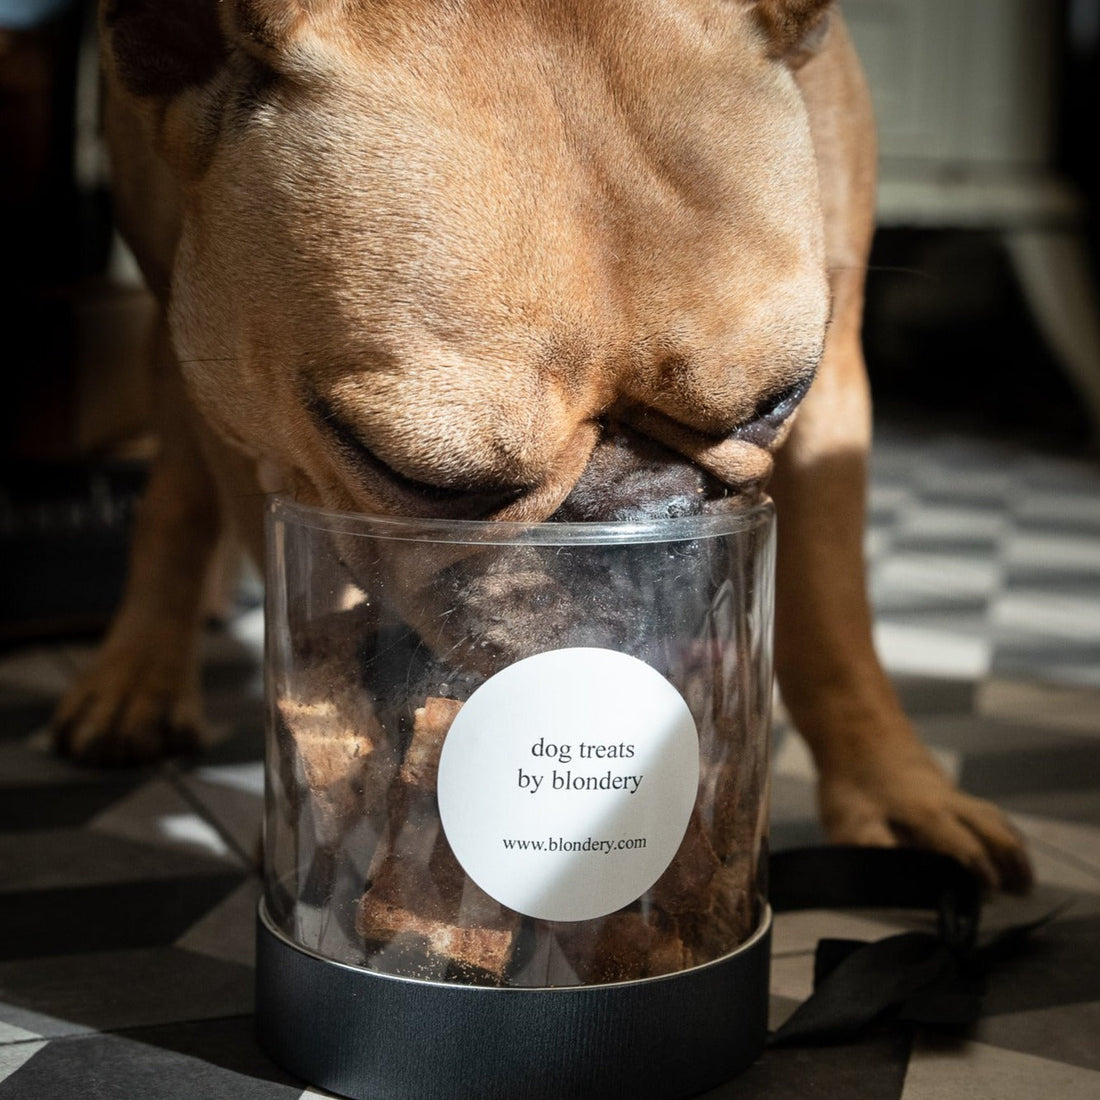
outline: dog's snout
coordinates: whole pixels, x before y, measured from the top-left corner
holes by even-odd
[[[770,449],[774,446],[781,429],[796,410],[808,391],[813,381],[813,373],[776,393],[767,395],[759,401],[751,417],[734,429],[733,436],[762,448]]]
[[[620,424],[610,424],[603,427],[600,439],[579,481],[551,519],[563,522],[604,522],[670,518],[700,514],[716,501],[729,498],[731,490],[697,465],[653,440]]]

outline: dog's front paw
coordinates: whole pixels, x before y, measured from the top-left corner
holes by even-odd
[[[75,681],[61,701],[51,722],[55,748],[62,754],[83,763],[104,766],[123,766],[150,763],[161,759],[196,752],[200,742],[201,710],[197,680],[188,655],[159,648],[109,640],[86,672]]]
[[[958,790],[929,755],[919,748],[892,759],[876,752],[841,766],[822,770],[819,788],[822,819],[831,842],[883,846],[905,845],[932,849],[952,855],[978,875],[989,889],[1024,893],[1032,884],[1032,870],[1023,838],[995,805]]]

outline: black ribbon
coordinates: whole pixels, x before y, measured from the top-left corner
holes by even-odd
[[[999,962],[1021,950],[1035,931],[1056,917],[1061,909],[1030,923],[1013,927],[980,944],[978,938],[983,889],[977,877],[951,856],[923,850],[828,846],[774,852],[769,860],[769,898],[776,912],[813,908],[842,909],[857,907],[924,909],[937,913],[937,932],[905,932],[873,942],[824,939],[816,945],[813,993],[769,1039],[772,1046],[817,1045],[849,1041],[879,1021],[890,1018],[930,1025],[960,1027],[973,1023],[980,1015],[987,975]]]

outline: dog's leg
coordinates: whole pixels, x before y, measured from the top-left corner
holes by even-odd
[[[126,764],[151,760],[197,748],[201,718],[198,672],[198,648],[205,578],[221,529],[217,494],[163,321],[157,323],[153,351],[160,449],[152,463],[147,486],[137,517],[126,587],[120,607],[94,662],[64,696],[53,721],[58,750],[87,763]]]
[[[864,272],[872,233],[874,149],[854,136],[870,132],[870,112],[845,33],[837,21],[828,47],[797,74],[805,95],[820,163],[834,310],[820,371],[779,457],[773,487],[780,525],[777,590],[777,672],[783,697],[794,722],[811,747],[818,769],[822,819],[832,841],[872,844],[914,843],[951,853],[976,871],[990,886],[1018,890],[1028,886],[1031,871],[1019,836],[996,807],[958,791],[918,740],[872,647],[872,623],[863,565],[864,506],[871,431],[870,398],[860,344]]]

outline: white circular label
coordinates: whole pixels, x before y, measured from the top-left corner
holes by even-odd
[[[686,702],[671,684],[646,663],[622,653],[598,648],[571,648],[542,653],[517,662],[488,679],[459,710],[443,743],[438,772],[438,802],[445,834],[463,870],[489,895],[512,910],[546,920],[575,921],[600,917],[625,906],[643,894],[668,867],[683,838],[696,799],[699,777],[698,733]]]

